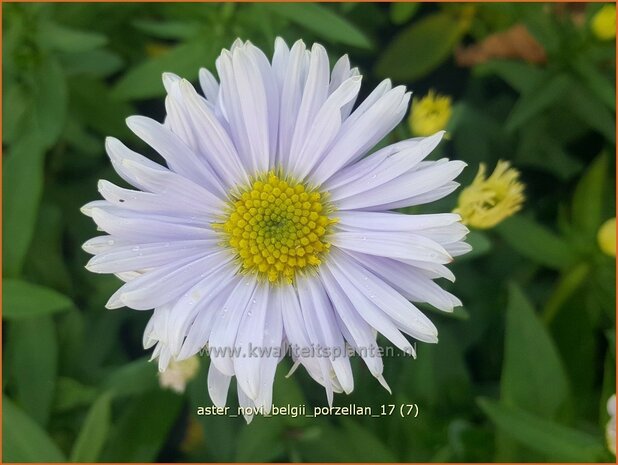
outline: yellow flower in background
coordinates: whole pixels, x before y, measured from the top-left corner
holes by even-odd
[[[609,256],[616,256],[616,217],[610,219],[603,223],[598,232],[597,237],[598,245],[602,252]]]
[[[524,185],[519,180],[519,171],[511,167],[509,162],[499,160],[494,171],[487,179],[485,164],[481,163],[477,174],[472,183],[461,192],[458,201],[458,207],[453,211],[462,217],[462,223],[478,229],[485,229],[493,227],[521,209],[524,199]]]
[[[205,444],[204,437],[205,439],[204,429],[201,423],[193,416],[189,416],[186,432],[181,442],[180,447],[181,451],[187,454],[199,449]]]
[[[451,97],[437,94],[431,89],[426,96],[420,99],[414,98],[409,119],[409,124],[412,134],[416,136],[430,136],[441,130],[445,129],[452,115],[452,101]]]
[[[163,55],[169,51],[171,47],[167,44],[156,42],[150,42],[145,45],[145,49],[146,53],[149,58],[155,58],[159,57]]]
[[[599,40],[610,40],[616,37],[616,5],[605,5],[594,15],[591,21],[591,27],[594,34]]]
[[[197,375],[200,365],[198,356],[195,355],[184,360],[178,361],[171,361],[169,365],[165,371],[159,373],[159,383],[162,388],[170,389],[180,394],[184,393],[187,383]]]

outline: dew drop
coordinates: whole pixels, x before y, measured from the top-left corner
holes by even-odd
[[[136,252],[140,250],[140,247],[138,246],[136,246],[132,248],[132,251]]]
[[[107,241],[107,244],[111,246],[112,245],[114,245],[114,240],[111,240],[111,239]]]

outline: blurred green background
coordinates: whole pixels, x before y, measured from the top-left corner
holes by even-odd
[[[594,29],[594,18],[604,4],[316,4],[131,4],[3,4],[3,461],[615,461],[605,444],[606,401],[615,391],[615,258],[601,253],[596,234],[603,221],[615,216],[615,39]],[[89,273],[83,268],[88,258],[80,244],[96,234],[94,224],[78,208],[97,197],[97,179],[119,181],[104,153],[103,138],[110,135],[147,154],[151,153],[124,125],[124,117],[139,113],[161,120],[164,116],[162,71],[173,71],[195,82],[199,66],[214,69],[214,58],[237,37],[253,41],[271,55],[275,36],[324,43],[333,60],[346,52],[364,76],[364,95],[385,76],[408,86],[420,98],[432,89],[453,99],[453,113],[448,126],[449,137],[436,153],[469,163],[460,181],[466,186],[482,161],[492,169],[498,159],[510,160],[522,173],[527,199],[522,211],[493,229],[469,234],[474,251],[453,263],[457,282],[444,284],[465,303],[452,316],[426,309],[440,331],[439,345],[419,345],[417,361],[404,356],[385,359],[385,376],[394,392],[391,397],[354,358],[356,388],[350,396],[336,395],[335,405],[419,404],[418,418],[385,417],[257,418],[248,426],[242,418],[196,416],[196,407],[210,405],[206,385],[207,359],[182,396],[159,387],[155,365],[149,364],[140,339],[150,312],[105,311],[105,301],[120,284],[116,277]],[[324,391],[301,370],[286,380],[289,359],[278,368],[274,404],[327,405]],[[449,211],[456,206],[457,194],[417,211]],[[387,142],[411,137],[406,119]]]

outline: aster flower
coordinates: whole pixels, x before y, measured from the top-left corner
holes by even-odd
[[[426,96],[420,99],[414,98],[409,119],[409,124],[412,134],[416,136],[429,136],[440,131],[445,129],[452,116],[452,102],[451,97],[437,94],[431,89]]]
[[[401,141],[371,153],[371,149],[403,120],[411,95],[386,79],[355,107],[362,79],[345,55],[331,69],[325,48],[315,43],[309,51],[301,40],[290,47],[277,38],[272,62],[252,43],[237,41],[216,60],[219,81],[207,69],[200,70],[201,97],[189,82],[170,73],[164,74],[167,116],[163,124],[141,116],[128,117],[127,125],[164,158],[167,167],[149,160],[109,137],[105,147],[115,169],[135,190],[100,181],[99,190],[105,200],[91,202],[82,209],[106,234],[87,241],[83,249],[95,255],[86,267],[96,273],[114,273],[126,283],[110,298],[107,308],[155,309],[144,333],[144,348],[151,348],[162,372],[171,361],[187,359],[206,347],[211,358],[207,385],[215,406],[225,405],[231,377],[236,376],[240,406],[271,409],[274,372],[285,351],[325,388],[330,403],[334,392],[352,392],[354,384],[347,348],[356,349],[373,375],[384,385],[383,364],[377,349],[376,330],[403,351],[414,352],[404,333],[427,343],[437,343],[437,327],[411,302],[425,302],[448,312],[461,302],[433,281],[437,278],[455,279],[445,265],[470,248],[463,240],[467,231],[456,214],[403,215],[389,210],[424,204],[448,195],[459,185],[453,181],[466,164],[460,161],[424,161],[441,140],[443,133]]]
[[[458,201],[458,205],[454,212],[461,215],[463,223],[472,227],[480,229],[492,228],[521,209],[524,201],[524,186],[519,180],[519,171],[511,167],[509,162],[500,160],[490,177],[486,177],[486,165],[481,163],[477,174],[471,185],[461,191]]]

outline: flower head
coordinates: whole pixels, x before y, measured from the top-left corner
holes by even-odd
[[[452,104],[451,97],[437,94],[431,89],[427,95],[419,100],[414,97],[409,118],[409,124],[412,134],[416,136],[429,136],[437,132],[445,129],[452,115]]]
[[[597,239],[599,247],[602,252],[609,256],[616,257],[616,218],[614,217],[604,222],[600,228],[597,235]]]
[[[448,312],[461,302],[433,281],[438,277],[455,278],[445,265],[471,248],[464,241],[467,231],[456,214],[403,215],[389,210],[424,204],[448,195],[459,185],[454,180],[466,165],[462,161],[424,160],[439,143],[443,134],[405,140],[372,152],[372,148],[401,122],[408,108],[410,93],[386,79],[363,101],[355,105],[362,78],[344,55],[330,70],[327,51],[317,43],[309,51],[301,40],[290,48],[278,38],[272,60],[249,42],[236,41],[230,50],[223,50],[216,62],[219,79],[203,68],[200,72],[201,96],[187,80],[164,73],[167,114],[164,125],[146,117],[128,117],[128,126],[164,158],[166,166],[150,161],[111,137],[105,144],[116,172],[136,189],[125,189],[103,180],[98,185],[103,198],[82,208],[106,234],[84,243],[84,249],[94,255],[86,267],[96,273],[114,273],[125,282],[106,304],[110,308],[155,309],[144,333],[144,348],[152,348],[167,384],[178,387],[191,371],[176,364],[205,349],[211,357],[207,385],[214,404],[224,406],[232,376],[236,376],[239,406],[271,409],[274,372],[286,352],[325,388],[330,403],[334,392],[352,392],[354,382],[347,348],[355,349],[377,380],[387,387],[376,339],[379,331],[403,351],[414,351],[406,334],[422,342],[437,343],[437,327],[411,302],[424,302]]]
[[[200,366],[198,356],[194,355],[186,359],[177,361],[173,360],[164,370],[159,372],[159,382],[161,387],[170,389],[178,393],[184,393],[187,383],[197,375]]]
[[[615,394],[608,399],[607,404],[607,410],[610,418],[606,426],[606,436],[607,446],[610,451],[616,456],[616,398]]]
[[[610,40],[616,38],[616,8],[615,4],[606,4],[592,17],[591,24],[591,29],[596,37],[601,40]]]
[[[465,188],[460,194],[457,208],[453,211],[461,215],[463,223],[479,229],[485,229],[493,227],[521,209],[524,199],[524,186],[519,180],[519,172],[515,169],[510,167],[509,163],[505,161],[499,161],[494,171],[490,176],[486,177],[486,165],[481,163],[477,174],[471,185]]]

